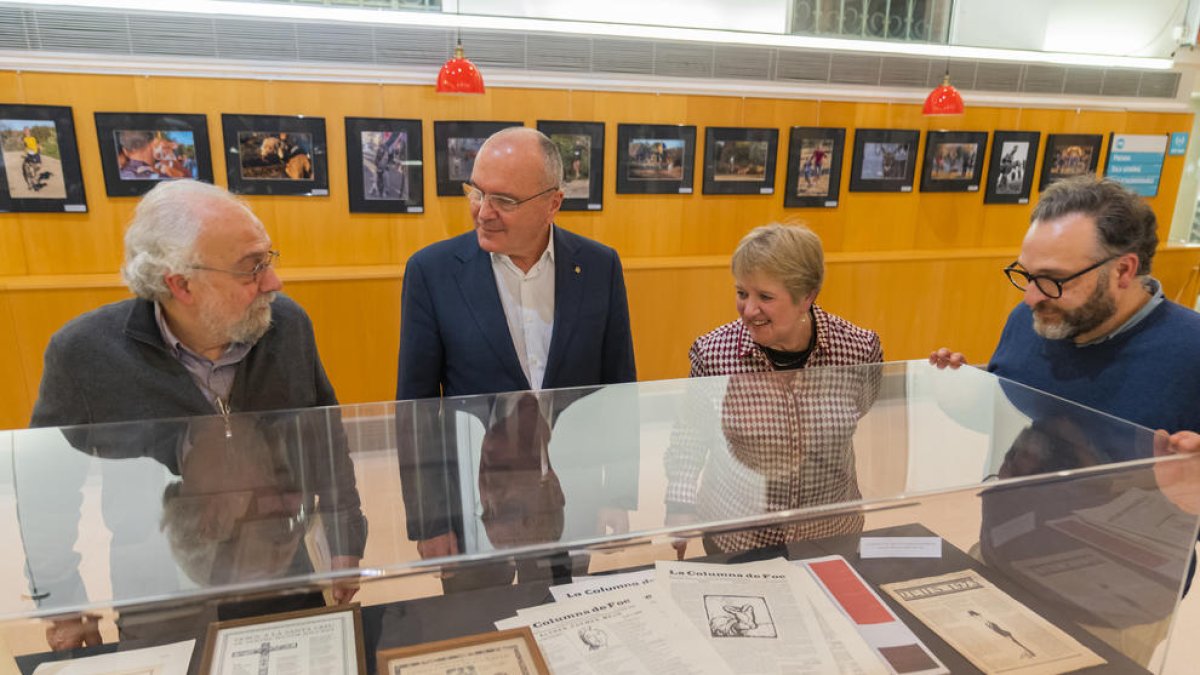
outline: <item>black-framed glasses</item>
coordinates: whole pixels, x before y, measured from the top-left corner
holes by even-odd
[[[480,206],[486,201],[494,210],[502,212],[513,212],[522,205],[537,198],[558,190],[560,186],[552,186],[538,193],[523,199],[516,199],[503,195],[489,194],[484,192],[469,182],[463,182],[463,192],[474,206]]]
[[[240,277],[247,278],[256,283],[260,280],[262,274],[272,267],[280,256],[280,252],[276,250],[269,250],[250,270],[235,270],[196,265],[191,266],[192,269],[221,272]]]
[[[1110,256],[1093,264],[1078,272],[1062,278],[1054,278],[1049,276],[1031,274],[1020,267],[1020,263],[1015,261],[1002,270],[1012,285],[1022,291],[1026,291],[1030,283],[1035,284],[1040,292],[1047,297],[1053,299],[1061,298],[1063,291],[1063,287],[1066,283],[1086,274],[1119,257],[1119,254]]]

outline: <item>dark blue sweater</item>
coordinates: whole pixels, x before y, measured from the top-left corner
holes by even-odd
[[[1152,429],[1200,431],[1200,314],[1169,301],[1164,301],[1134,327],[1112,339],[1091,346],[1077,347],[1069,340],[1047,340],[1033,332],[1031,310],[1023,303],[1011,312],[988,368],[994,374],[1061,397]],[[1147,455],[1150,449],[1142,442],[1135,451],[1131,448],[1118,451],[1112,459],[1121,460]],[[1025,410],[1023,403],[1009,391],[1017,406]]]

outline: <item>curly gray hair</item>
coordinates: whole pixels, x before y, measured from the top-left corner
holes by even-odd
[[[242,209],[257,222],[257,218],[243,202],[224,189],[213,185],[192,180],[162,181],[145,195],[138,205],[125,235],[125,257],[121,272],[124,282],[137,297],[153,301],[163,301],[171,296],[164,277],[175,274],[186,274],[196,263],[194,245],[212,203],[223,202]]]

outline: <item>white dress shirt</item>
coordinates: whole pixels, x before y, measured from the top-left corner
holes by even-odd
[[[553,328],[555,297],[555,271],[553,229],[547,248],[528,273],[522,271],[507,255],[492,253],[491,260],[493,270],[512,341],[523,371],[533,390],[542,389]]]

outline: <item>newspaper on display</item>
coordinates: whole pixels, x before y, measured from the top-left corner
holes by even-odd
[[[608,593],[601,598],[583,597],[522,610],[517,617],[496,622],[497,629],[506,629],[529,626],[552,672],[604,675],[715,675],[726,672],[720,665],[720,658],[697,634],[684,630],[685,626],[669,619],[646,589],[625,589]]]
[[[986,673],[1004,673],[1008,675],[1048,675],[1104,664],[1104,660],[1062,631],[1009,596],[971,569],[955,573],[882,585],[883,590],[981,670]]]
[[[808,572],[781,559],[735,565],[659,562],[658,569],[586,580],[557,588],[555,604],[519,611],[517,618],[496,623],[502,628],[529,624],[553,671],[567,672],[635,673],[639,672],[840,673],[847,675],[885,675],[892,672]],[[583,631],[604,631],[606,647],[586,650],[580,644],[588,642]],[[602,653],[615,645],[634,654],[615,657]],[[671,656],[670,669],[651,666],[653,661]],[[620,632],[609,631],[606,621],[619,620]],[[637,652],[662,650],[661,654]]]

